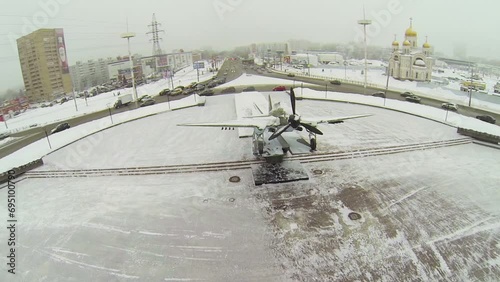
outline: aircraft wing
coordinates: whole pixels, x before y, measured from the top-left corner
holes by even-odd
[[[373,116],[370,114],[367,114],[363,115],[359,115],[340,117],[330,117],[310,118],[305,118],[301,119],[301,122],[304,123],[315,126],[314,125],[322,123],[331,123],[329,124],[341,123],[345,120],[360,118],[371,116]]]
[[[240,128],[256,128],[260,130],[264,130],[267,126],[276,126],[276,118],[272,117],[267,118],[250,118],[242,120],[237,120],[218,122],[195,123],[179,124],[177,126],[185,126],[206,127],[217,127]]]

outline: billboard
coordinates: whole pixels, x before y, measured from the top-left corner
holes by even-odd
[[[157,66],[160,67],[164,67],[168,66],[168,57],[165,55],[161,55],[157,57]]]
[[[205,68],[205,66],[204,62],[196,62],[193,64],[193,68],[196,69],[201,69]]]
[[[56,36],[57,42],[56,46],[58,51],[59,56],[59,60],[63,75],[64,74],[68,74],[69,72],[69,66],[67,56],[65,43],[63,29],[56,29]]]

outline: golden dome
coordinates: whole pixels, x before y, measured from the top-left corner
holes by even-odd
[[[395,47],[399,46],[399,42],[397,41],[393,41],[392,46],[396,46]]]
[[[410,37],[415,37],[417,36],[417,32],[414,30],[413,30],[411,26],[406,30],[405,35],[405,36]]]
[[[411,45],[410,41],[406,40],[405,40],[403,44],[405,46],[411,46]]]
[[[431,45],[427,42],[426,41],[423,45],[423,48],[431,48]]]

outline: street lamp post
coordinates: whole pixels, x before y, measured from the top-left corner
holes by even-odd
[[[346,71],[347,73],[347,68],[348,62],[344,60],[344,64],[343,62],[345,69],[345,80],[347,80],[347,75]]]
[[[135,37],[135,33],[129,32],[125,33],[124,32],[121,36],[122,38],[126,38],[128,43],[128,52],[130,64],[130,68],[132,83],[133,92],[135,101],[136,102],[136,106],[138,106],[138,100],[136,88],[135,83],[135,79],[133,69],[133,62],[131,54],[130,45],[130,38]]]
[[[111,122],[113,125],[113,121],[111,109],[111,103],[107,103],[107,107],[109,112],[110,120],[111,118]]]
[[[471,71],[471,83],[469,87],[468,86],[469,92],[469,101],[468,106],[471,107],[472,94],[473,84],[474,86],[473,81],[473,68],[472,64],[470,65]]]
[[[363,26],[364,36],[364,66],[365,64],[364,73],[364,94],[366,94],[367,82],[367,45],[366,30],[366,26],[371,24],[372,22],[371,20],[367,20],[366,18],[364,9],[363,8],[363,13],[364,15],[363,20],[359,20],[358,23],[358,24]]]

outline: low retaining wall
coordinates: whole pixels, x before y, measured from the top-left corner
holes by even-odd
[[[16,178],[20,175],[25,173],[26,172],[41,166],[43,165],[43,161],[42,159],[38,159],[36,160],[21,166],[13,168],[9,171],[12,173],[7,172],[4,172],[0,174],[0,184],[6,183],[9,179],[8,178],[9,175],[11,175],[15,176]],[[12,171],[14,172],[13,174]]]
[[[467,136],[486,142],[494,144],[499,144],[500,142],[500,136],[498,136],[486,133],[473,130],[469,129],[461,128],[459,127],[457,131],[460,134]]]

